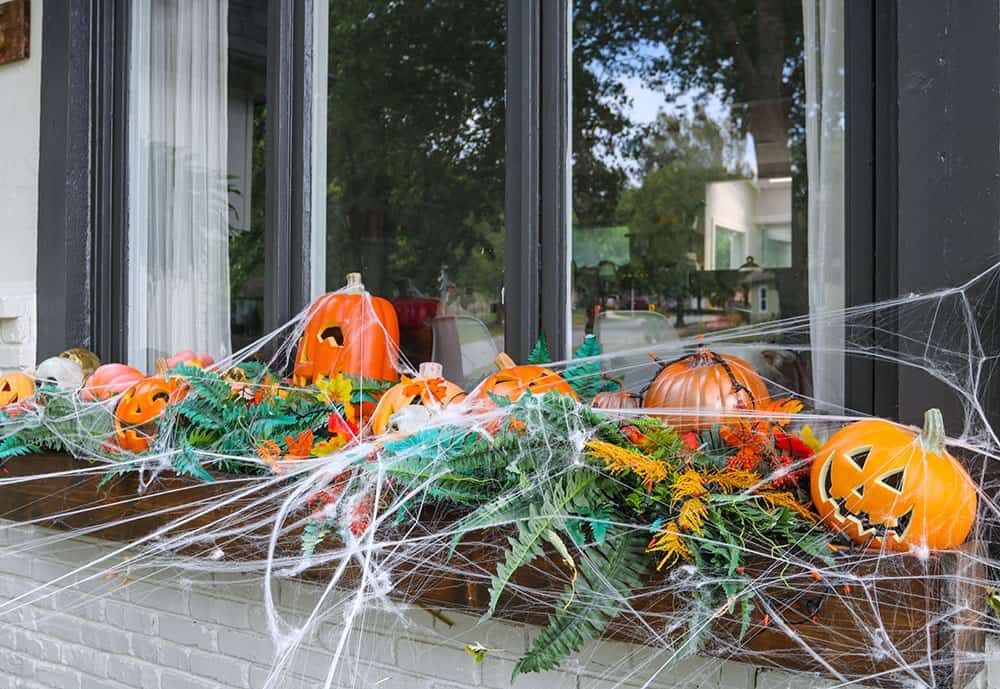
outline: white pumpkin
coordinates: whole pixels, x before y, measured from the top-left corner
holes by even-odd
[[[57,356],[48,358],[38,365],[35,372],[35,377],[42,383],[55,383],[60,390],[69,391],[80,389],[84,381],[84,373],[82,367],[77,361]]]

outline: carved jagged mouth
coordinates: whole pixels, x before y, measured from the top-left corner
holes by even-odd
[[[824,466],[821,487],[824,498],[834,505],[834,518],[841,522],[853,522],[858,528],[858,532],[863,539],[870,537],[884,539],[892,532],[899,540],[903,539],[912,521],[914,509],[912,506],[902,515],[896,518],[874,522],[870,520],[870,514],[864,511],[851,512],[846,509],[846,497],[838,497],[832,496],[832,484],[831,469],[832,461],[828,461]],[[855,489],[859,496],[863,496],[863,485]]]

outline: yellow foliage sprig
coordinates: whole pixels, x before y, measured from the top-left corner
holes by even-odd
[[[600,440],[591,440],[585,444],[589,451],[588,455],[602,460],[608,472],[614,475],[630,472],[636,474],[650,490],[654,484],[666,480],[669,470],[667,464],[644,454]]]
[[[673,565],[676,561],[689,559],[691,555],[690,551],[684,541],[678,526],[675,522],[671,521],[663,525],[647,546],[646,552],[659,552],[664,553],[657,566],[657,570]]]

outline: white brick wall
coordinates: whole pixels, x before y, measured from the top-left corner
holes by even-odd
[[[0,689],[258,689],[264,687],[274,650],[267,632],[260,580],[217,575],[192,579],[188,573],[164,571],[132,581],[102,577],[68,589],[0,620]],[[367,611],[358,625],[364,632],[350,636],[347,655],[336,676],[337,686],[363,689],[506,689],[515,660],[527,647],[532,628],[498,621],[479,623],[475,618],[442,611],[452,626],[415,607],[401,616],[386,611]],[[658,651],[615,642],[592,643],[563,671],[521,676],[514,689],[605,689],[647,685],[655,689],[815,689],[833,684],[811,677],[757,669],[747,665],[702,658],[687,659],[665,671],[658,672],[666,657]],[[26,551],[25,544],[35,544],[53,532],[27,527],[0,528],[0,601],[8,600],[105,553],[110,546],[92,539],[73,539]],[[282,689],[315,689],[325,677],[342,628],[334,618],[321,622],[301,647],[278,686]],[[321,592],[315,585],[284,580],[277,585],[277,600],[282,614],[292,621],[309,609]],[[474,664],[463,646],[477,641],[492,650],[481,665]]]

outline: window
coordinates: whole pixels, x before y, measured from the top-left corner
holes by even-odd
[[[144,369],[151,370],[156,359],[190,347],[219,359],[263,335],[265,163],[267,0],[232,0],[221,3],[158,2],[145,0],[131,4],[128,139],[128,361]]]
[[[689,343],[696,336],[841,306],[844,302],[844,118],[843,5],[808,1],[748,2],[722,9],[717,3],[680,1],[647,6],[576,0],[572,6],[572,291],[573,340],[593,331],[607,350]],[[768,333],[725,345],[774,380],[802,394],[815,394],[832,403],[843,402],[843,362],[835,352],[810,353],[803,338]],[[637,388],[652,376],[639,354],[617,360],[619,366],[631,365],[626,382]],[[819,319],[809,335],[828,344],[844,336],[831,319]],[[774,362],[789,362],[794,372],[774,367]],[[631,328],[635,337],[620,337],[620,331]]]
[[[361,272],[368,291],[392,300],[400,322],[402,351],[413,365],[433,359],[443,364],[446,378],[470,386],[494,369],[493,360],[504,347],[503,264],[504,260],[506,4],[501,0],[472,4],[451,0],[426,3],[370,2],[336,2],[330,7],[328,79],[326,289],[343,288],[346,273]]]

